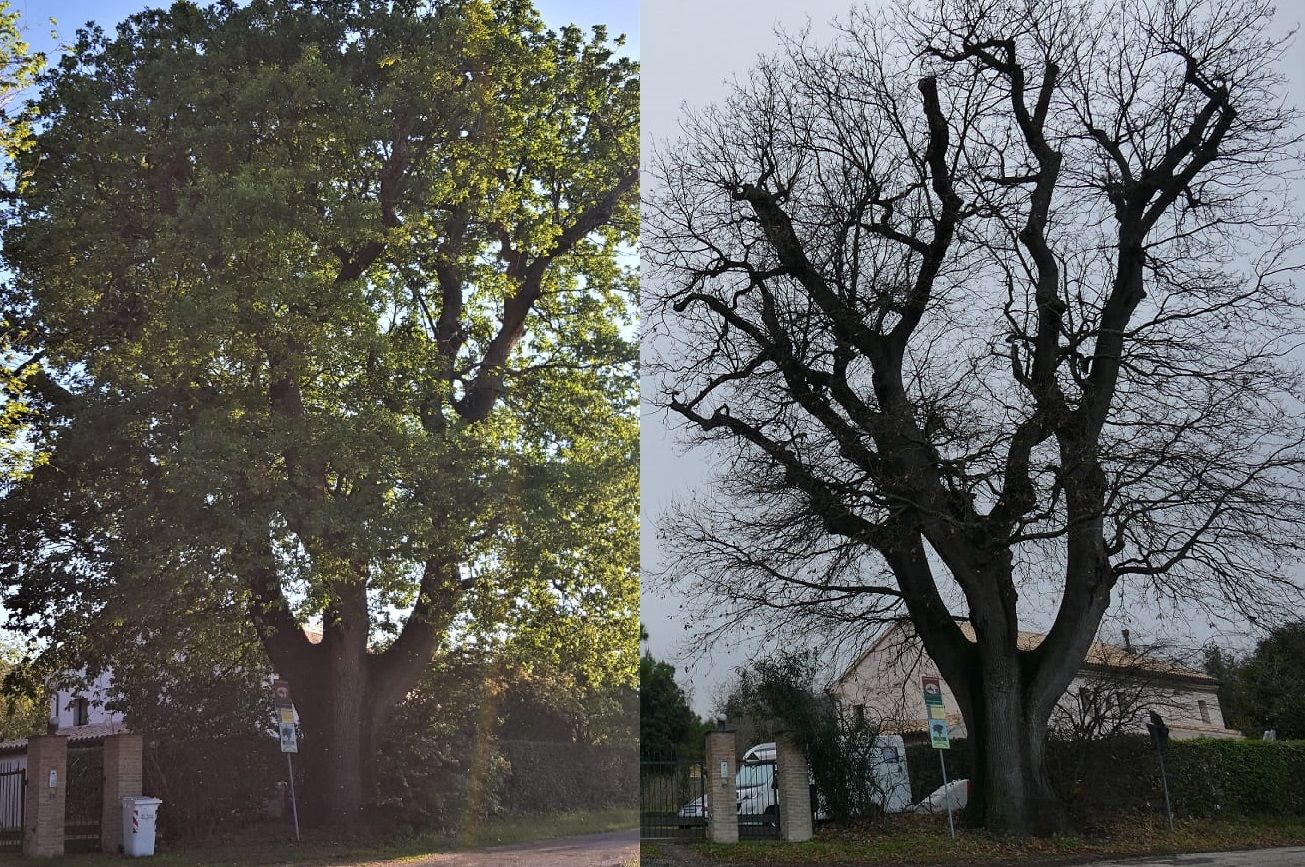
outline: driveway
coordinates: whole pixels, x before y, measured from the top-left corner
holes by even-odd
[[[973,861],[974,867],[981,867],[986,863],[1000,863],[1002,867],[1027,866],[1076,864],[1080,867],[1305,867],[1305,847],[1292,847],[1241,851],[1134,857],[1091,862],[1067,861],[1042,862],[1032,859],[1005,860],[1000,862]],[[658,845],[656,856],[643,858],[643,867],[721,867],[725,862],[715,862],[704,858],[687,846],[671,845]],[[790,864],[786,867],[821,867],[814,864]],[[763,867],[764,862],[757,860],[746,867]],[[740,862],[729,862],[735,867],[745,867]],[[851,862],[837,862],[847,867],[852,867]],[[865,867],[873,867],[873,862],[866,862]]]
[[[360,864],[354,867],[624,867],[638,865],[639,835],[638,828],[615,832],[487,848],[464,852],[438,854],[418,858]]]
[[[1094,862],[1083,867],[1300,867],[1305,864],[1305,847],[1250,850],[1233,852],[1203,853],[1135,858]]]

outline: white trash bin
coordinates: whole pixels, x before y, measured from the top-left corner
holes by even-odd
[[[161,799],[139,796],[129,796],[122,799],[123,841],[123,854],[130,856],[151,856],[155,854],[155,834],[157,810],[162,803]]]

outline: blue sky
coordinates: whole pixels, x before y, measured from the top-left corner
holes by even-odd
[[[171,5],[171,0],[11,0],[11,6],[19,11],[25,24],[25,36],[34,49],[54,54],[58,44],[50,36],[49,17],[58,20],[59,43],[69,40],[77,28],[86,22],[92,20],[108,29],[126,16],[146,8]],[[606,24],[612,34],[625,33],[628,38],[626,49],[633,57],[638,55],[639,0],[535,0],[535,4],[548,24],[553,27],[574,23],[587,27],[599,23]]]

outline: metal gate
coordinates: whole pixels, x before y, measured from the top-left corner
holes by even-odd
[[[65,846],[67,851],[98,851],[100,842],[101,816],[103,789],[103,743],[85,745],[69,746],[67,754],[67,790],[65,816]]]
[[[0,851],[18,851],[22,849],[26,769],[0,771]]]
[[[740,839],[779,836],[778,788],[775,772],[776,764],[774,760],[751,760],[740,763],[736,774],[737,810]]]
[[[704,765],[698,761],[669,756],[662,758],[640,758],[640,839],[704,839],[709,807],[706,796],[706,777]]]

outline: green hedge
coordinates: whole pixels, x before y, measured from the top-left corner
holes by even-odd
[[[1199,740],[1173,743],[1170,750],[1169,775],[1175,810],[1179,815],[1205,817],[1229,815],[1245,816],[1258,815],[1296,816],[1305,815],[1305,741]]]
[[[580,743],[513,740],[499,742],[499,752],[506,760],[509,769],[498,790],[500,810],[510,813],[533,813],[629,807],[637,807],[639,790],[637,749],[632,745],[597,746]]]
[[[1305,741],[1271,741],[1198,739],[1171,742],[1166,761],[1175,816],[1199,818],[1226,816],[1305,816]],[[1048,763],[1053,782],[1081,822],[1129,813],[1163,811],[1163,797],[1157,756],[1149,736],[1137,735],[1080,745],[1054,742],[1048,746]],[[926,744],[913,744],[906,751],[914,801],[926,796],[942,784],[937,753]],[[968,742],[957,740],[947,755],[949,779],[968,776]]]

